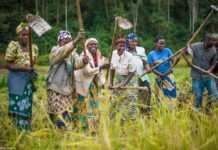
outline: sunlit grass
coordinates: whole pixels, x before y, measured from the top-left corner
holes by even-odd
[[[39,80],[37,81],[38,89],[34,96],[32,130],[31,132],[24,133],[17,131],[10,120],[7,115],[7,103],[6,73],[0,74],[0,147],[8,148],[27,149],[47,149],[51,150],[58,149],[67,149],[96,150],[100,149],[109,150],[133,150],[140,149],[144,150],[169,149],[181,150],[216,149],[218,146],[218,107],[214,107],[211,114],[208,115],[203,112],[196,113],[192,109],[193,100],[191,92],[191,84],[189,74],[189,69],[184,64],[180,64],[175,70],[175,75],[178,87],[179,93],[177,105],[180,105],[175,109],[169,110],[164,98],[162,98],[162,104],[157,104],[154,95],[152,99],[152,112],[150,116],[139,116],[135,121],[128,121],[123,124],[121,122],[121,117],[119,114],[112,120],[109,119],[109,98],[111,93],[107,89],[103,89],[99,99],[101,102],[101,118],[100,125],[97,136],[92,136],[85,132],[77,132],[73,130],[64,131],[56,129],[49,119],[47,112],[47,100],[45,80],[45,76],[47,71],[47,67],[37,66],[37,69],[39,73]],[[154,78],[152,75],[151,79],[152,83],[153,83]]]

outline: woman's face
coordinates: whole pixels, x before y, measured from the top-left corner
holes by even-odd
[[[122,54],[125,49],[126,45],[125,40],[120,40],[118,41],[116,46],[119,53]]]
[[[96,42],[92,41],[88,43],[87,48],[92,55],[95,55],[97,51],[98,46]]]
[[[157,50],[161,50],[165,48],[165,39],[159,39],[156,43],[156,48]]]
[[[27,45],[29,40],[29,34],[28,30],[25,29],[21,31],[18,36],[19,40],[22,45]]]
[[[130,39],[129,44],[130,49],[135,49],[138,43],[136,40],[131,40]]]
[[[63,46],[68,43],[72,41],[72,39],[70,38],[66,38],[59,41],[59,46]]]

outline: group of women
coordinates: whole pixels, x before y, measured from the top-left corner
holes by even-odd
[[[116,50],[112,52],[111,62],[108,62],[106,58],[102,56],[99,47],[99,43],[97,39],[93,38],[89,38],[85,41],[83,52],[79,55],[75,46],[82,36],[80,32],[74,40],[68,31],[60,31],[57,40],[57,45],[53,47],[49,56],[50,64],[48,74],[46,79],[48,100],[48,113],[50,118],[57,128],[68,128],[68,125],[71,124],[79,129],[87,130],[96,134],[99,123],[100,116],[98,94],[98,88],[105,84],[105,77],[103,73],[103,69],[110,67],[110,79],[109,88],[114,92],[111,101],[111,117],[120,111],[123,120],[134,119],[141,113],[146,114],[150,112],[151,108],[151,93],[150,81],[146,72],[149,72],[150,68],[164,61],[167,61],[152,71],[157,75],[156,82],[159,88],[166,97],[172,100],[176,97],[176,85],[172,75],[172,66],[176,63],[178,59],[174,57],[170,58],[173,54],[171,49],[165,47],[165,39],[159,35],[155,40],[155,47],[147,56],[144,48],[139,46],[138,39],[135,33],[130,33],[126,38],[123,34],[119,34],[116,39]],[[34,71],[30,64],[29,47],[29,29],[26,23],[21,23],[16,30],[18,37],[18,41],[14,41],[10,42],[6,51],[5,59],[8,63],[9,74],[8,77],[9,99],[9,114],[18,128],[22,130],[29,130],[31,126],[33,93]],[[38,54],[38,49],[36,45],[32,43],[33,62],[36,62]],[[127,85],[134,87],[146,87],[143,89],[124,89]]]

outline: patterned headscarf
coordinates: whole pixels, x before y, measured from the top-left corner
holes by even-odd
[[[71,33],[67,31],[62,30],[62,31],[59,32],[58,38],[58,42],[64,39],[68,38],[72,39]]]
[[[17,35],[18,34],[23,30],[28,30],[29,28],[27,23],[22,22],[17,26],[16,31]]]
[[[129,42],[134,40],[137,41],[138,41],[137,35],[133,32],[129,34],[128,34],[126,42],[126,48],[129,48]]]
[[[133,32],[129,34],[128,33],[127,40],[129,41],[136,40],[137,41],[138,40],[137,35]]]

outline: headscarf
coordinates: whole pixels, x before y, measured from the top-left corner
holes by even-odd
[[[58,38],[58,42],[64,39],[68,38],[72,39],[71,33],[67,31],[61,30],[59,33]]]
[[[94,43],[98,44],[98,43],[97,39],[93,38],[88,38],[85,42],[85,49],[87,49],[87,45],[91,42],[95,42]]]
[[[86,56],[90,57],[89,58],[89,63],[83,68],[76,70],[75,71],[75,80],[76,92],[81,95],[83,96],[87,96],[89,92],[90,86],[94,79],[100,83],[102,86],[105,82],[105,80],[103,72],[98,68],[102,65],[103,65],[104,61],[98,48],[95,56],[91,56],[93,55],[89,52],[87,45],[88,46],[89,43],[94,42],[98,45],[98,41],[94,38],[90,38],[85,41],[85,48]],[[84,55],[84,52],[81,54]],[[96,66],[97,63],[97,68]]]
[[[126,46],[127,50],[129,47],[129,42],[134,40],[137,41],[138,41],[137,35],[133,32],[129,34],[128,34],[126,42]]]
[[[28,30],[29,28],[27,23],[23,22],[22,22],[17,26],[16,31],[17,35],[18,34],[23,30]]]
[[[137,41],[138,40],[137,35],[133,32],[129,34],[128,33],[127,40],[129,41],[136,40]]]
[[[89,43],[93,42],[97,44],[98,44],[98,43],[97,39],[93,38],[88,38],[85,42],[85,49],[86,53],[89,58],[93,59],[93,63],[95,63],[91,65],[95,65],[95,67],[99,65],[99,61],[101,60],[101,54],[98,48],[96,53],[97,54],[93,57],[89,51],[87,46],[88,46]]]

